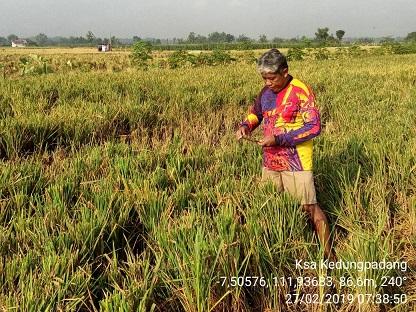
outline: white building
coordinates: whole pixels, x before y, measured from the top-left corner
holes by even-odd
[[[111,44],[99,44],[97,47],[98,51],[102,52],[106,52],[111,51]]]
[[[12,47],[18,48],[22,47],[26,47],[28,43],[25,39],[15,39],[17,40],[12,40]]]

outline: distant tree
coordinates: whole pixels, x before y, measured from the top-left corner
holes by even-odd
[[[242,34],[238,36],[237,41],[240,42],[250,42],[251,40],[250,38],[243,34]]]
[[[110,36],[112,37],[110,38],[112,46],[115,46],[120,44],[120,40],[114,36]]]
[[[359,38],[355,40],[355,43],[358,44],[369,44],[374,43],[375,40],[373,38],[363,37],[361,38]]]
[[[176,43],[175,42],[179,44],[182,43],[205,43],[209,41],[209,40],[207,37],[197,34],[192,31],[193,32],[190,32],[187,39],[186,40],[177,38],[174,38],[174,42],[172,43]],[[218,32],[216,33],[210,34],[211,37],[213,35],[215,38],[215,40],[218,40],[218,38],[217,34],[219,34]]]
[[[220,42],[222,41],[222,37],[220,33],[218,31],[214,31],[213,33],[208,34],[208,41],[211,42]]]
[[[273,44],[274,43],[283,43],[284,41],[284,39],[283,38],[275,37],[272,39]]]
[[[234,36],[230,34],[226,34],[226,36],[225,41],[229,43],[234,41],[235,39],[235,37]]]
[[[221,42],[221,36],[219,32],[215,32],[208,34],[208,41],[213,43],[217,42]]]
[[[18,36],[14,34],[10,34],[7,38],[9,42],[11,42],[18,39]]]
[[[221,33],[217,32],[213,32],[208,35],[208,41],[214,43],[226,42],[227,38],[227,34],[224,32]]]
[[[46,35],[43,33],[39,33],[39,34],[35,36],[35,40],[36,42],[39,46],[43,46],[47,43],[48,39],[47,35]]]
[[[148,43],[151,45],[156,44],[158,40],[159,39],[153,38],[146,38],[141,40]]]
[[[133,36],[132,40],[133,42],[134,43],[138,41],[139,41],[143,40],[141,38],[137,36]]]
[[[228,42],[228,43],[232,42],[236,39],[235,38],[232,34],[227,34],[229,33],[214,31],[216,32],[209,33],[207,37],[193,32],[189,33],[189,34],[186,40],[189,43],[208,43],[206,42],[215,43],[219,43]]]
[[[39,45],[37,41],[34,41],[30,39],[25,40],[27,41],[27,45],[30,46],[37,46]]]
[[[197,39],[195,32],[190,32],[188,36],[187,41],[190,43],[196,43]]]
[[[81,36],[80,37],[76,37],[70,36],[68,40],[68,44],[75,45],[84,45],[89,43],[87,39]]]
[[[302,36],[301,39],[300,39],[303,44],[304,45],[308,47],[310,47],[312,43],[312,40],[309,38],[305,36]]]
[[[86,40],[87,38],[88,42],[93,43],[95,38],[96,38],[92,31],[88,31],[86,35]]]
[[[405,39],[407,41],[416,41],[416,32],[411,32],[410,34],[409,32]]]
[[[196,42],[199,43],[206,43],[208,40],[209,39],[205,36],[201,35],[198,34],[196,38]]]
[[[329,37],[329,28],[327,27],[323,28],[318,28],[316,33],[315,34],[315,39],[318,41],[322,41],[320,42],[326,41]]]
[[[8,45],[8,41],[7,38],[3,37],[0,37],[0,45],[3,46]]]
[[[345,31],[343,30],[337,30],[336,32],[336,36],[339,41],[342,41],[343,36],[345,35]]]
[[[265,34],[261,34],[259,37],[259,41],[260,43],[264,43],[268,42],[267,38]]]
[[[328,38],[327,37],[327,41],[333,43],[337,43],[337,39],[335,38],[333,34],[330,34]]]
[[[380,41],[380,43],[385,44],[390,44],[395,42],[395,39],[390,37],[383,37]]]

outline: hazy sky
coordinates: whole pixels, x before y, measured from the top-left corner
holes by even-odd
[[[97,36],[102,37],[116,36],[122,38],[130,38],[134,35],[141,37],[174,38],[185,38],[192,31],[204,35],[216,31],[223,31],[235,35],[244,34],[257,39],[260,34],[266,34],[268,38],[277,37],[287,38],[305,35],[311,38],[318,27],[329,27],[332,34],[340,28],[346,31],[346,37],[372,36],[406,36],[408,32],[416,31],[416,0],[291,0],[283,1],[261,0],[161,0],[155,1],[133,0],[12,0],[0,0],[0,36],[6,36],[13,33],[21,37],[33,36],[41,32],[51,36],[85,35],[89,29]]]

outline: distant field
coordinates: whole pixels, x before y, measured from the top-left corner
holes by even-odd
[[[235,142],[234,131],[263,84],[253,63],[236,62],[228,65],[177,68],[161,68],[159,61],[165,54],[157,54],[148,70],[137,69],[124,51],[101,55],[93,49],[7,49],[0,49],[3,74],[0,80],[0,310],[37,311],[400,311],[414,311],[416,307],[416,126],[416,55],[387,55],[321,60],[291,61],[291,74],[313,86],[322,115],[323,131],[315,141],[314,168],[319,202],[329,215],[335,251],[340,259],[346,261],[402,261],[408,263],[406,269],[328,270],[295,268],[295,260],[318,261],[322,258],[316,237],[295,199],[276,193],[272,185],[260,185],[261,149],[250,142]],[[304,302],[289,303],[288,293],[303,295]],[[19,57],[28,53],[43,57],[28,61]],[[330,281],[333,285],[315,283],[310,281]],[[251,277],[259,277],[255,286]],[[289,285],[289,277],[298,283]],[[229,285],[222,285],[225,276]]]
[[[34,47],[18,48],[4,47],[0,49],[0,54],[16,54],[23,55],[29,53],[44,55],[57,54],[73,54],[77,55],[90,54],[116,54],[131,53],[131,47],[119,48],[115,48],[110,52],[99,52],[96,47],[90,47],[64,48],[48,47],[42,48]],[[374,49],[380,46],[359,46],[363,49],[367,50]],[[260,49],[258,50],[252,50],[256,53],[260,54],[268,49]],[[287,52],[288,48],[279,48],[283,53]],[[192,53],[206,52],[208,51],[192,50]],[[334,51],[338,48],[332,47],[326,48],[331,51]],[[241,53],[241,51],[237,50],[233,50],[234,53]],[[172,52],[164,52],[164,53],[168,54]],[[158,53],[163,53],[162,51]]]
[[[49,47],[41,48],[35,47],[17,48],[13,48],[9,47],[5,48],[0,48],[0,53],[13,54],[17,54],[21,55],[29,53],[50,55],[48,54],[74,54],[78,55],[89,54],[97,54],[104,53],[98,51],[96,47],[92,47],[63,48]],[[108,54],[121,53],[129,51],[128,49],[124,50],[125,49],[115,49],[115,51],[107,52],[105,53]]]
[[[100,52],[93,48],[14,48],[8,47],[0,49],[0,75],[4,78],[10,78],[22,76],[57,73],[80,72],[89,72],[93,71],[108,72],[133,71],[137,69],[137,63],[131,58],[133,49],[130,47],[116,48],[111,52]],[[236,50],[228,51],[220,50],[210,51],[186,50],[172,51],[156,51],[150,53],[151,59],[147,61],[146,67],[164,69],[168,68],[210,66],[226,65],[232,63],[254,64],[256,59],[267,50]],[[400,54],[416,53],[416,47],[386,46],[374,47],[366,46],[354,47],[289,49],[280,49],[287,54],[291,62],[301,60],[310,61],[333,60],[344,60],[353,58]]]

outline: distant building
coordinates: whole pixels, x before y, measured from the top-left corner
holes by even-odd
[[[111,51],[111,44],[99,44],[97,47],[98,51],[102,52],[106,52]]]
[[[12,40],[12,47],[18,47],[16,48],[25,47],[28,45],[28,42],[24,39],[15,39],[17,40]]]

